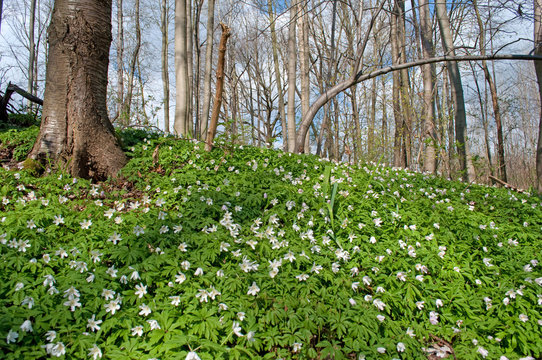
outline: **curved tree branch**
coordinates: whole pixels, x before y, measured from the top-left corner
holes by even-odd
[[[447,56],[446,55],[427,59],[423,59],[396,65],[394,65],[379,69],[366,74],[361,71],[357,72],[354,76],[340,82],[323,93],[317,98],[311,106],[308,112],[301,122],[297,133],[295,149],[297,153],[304,153],[304,139],[309,128],[319,110],[323,106],[330,100],[342,92],[355,85],[361,82],[392,72],[428,64],[444,62],[458,62],[469,61],[492,60],[526,60],[530,61],[537,60],[542,61],[542,56],[535,55],[515,54],[506,54],[502,55],[493,54],[489,55]]]

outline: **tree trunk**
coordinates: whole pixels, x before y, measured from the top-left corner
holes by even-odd
[[[192,12],[192,0],[186,0],[186,5],[187,7],[186,12],[187,16],[186,25],[187,26],[186,33],[186,43],[187,65],[187,108],[186,123],[185,127],[188,135],[194,134],[193,98],[193,35]]]
[[[413,119],[412,112],[412,106],[410,101],[409,86],[409,76],[408,69],[405,68],[400,71],[400,98],[403,121],[402,128],[402,154],[404,167],[410,167],[412,160],[412,143],[411,145]],[[396,0],[397,24],[397,32],[399,51],[399,63],[406,63],[406,42],[405,5],[404,0]]]
[[[202,115],[200,121],[200,131],[201,139],[204,140],[207,132],[211,97],[211,86],[212,64],[213,43],[214,25],[214,12],[215,0],[208,0],[207,30],[205,63],[203,105]]]
[[[3,12],[3,0],[0,0],[0,33],[1,31],[2,16]]]
[[[309,34],[307,8],[307,0],[298,1],[299,37],[299,49],[300,70],[301,86],[301,109],[302,117],[306,115],[310,107],[310,80],[309,57]],[[305,140],[305,147],[304,149],[306,154],[310,154],[310,131],[308,131]],[[293,137],[295,148],[295,134]]]
[[[135,0],[134,6],[135,10],[134,16],[135,28],[136,42],[134,50],[130,62],[129,77],[127,87],[127,93],[124,102],[122,116],[123,121],[121,122],[125,125],[129,125],[131,121],[131,112],[133,93],[135,85],[134,86],[134,81],[141,43],[140,13],[140,0]]]
[[[467,128],[465,107],[461,77],[457,62],[447,63],[454,105],[456,145],[459,159],[460,170],[466,181],[473,180],[468,178],[474,174],[469,174],[467,159],[468,150],[467,147]],[[442,42],[446,55],[455,56],[455,51],[447,9],[445,0],[436,0],[435,4]]]
[[[290,15],[288,33],[288,94],[287,135],[285,132],[283,141],[287,141],[288,145],[288,152],[295,152],[296,128],[295,112],[296,108],[295,104],[296,72],[296,62],[297,58],[296,47],[296,32],[297,0],[291,0],[290,7]]]
[[[168,43],[169,45],[168,36],[168,0],[162,0],[161,9],[161,24],[162,43],[161,56],[162,78],[163,85],[164,119],[164,126],[166,134],[170,132],[169,101],[170,94],[169,83],[169,75],[168,52]]]
[[[534,21],[534,45],[535,43],[534,54],[537,55],[542,56],[542,0],[534,0],[534,8],[535,12]],[[539,194],[542,194],[542,107],[540,110],[540,116],[538,138],[536,154],[537,189]],[[540,99],[542,102],[542,61],[535,61],[535,69],[538,83],[538,87]]]
[[[123,112],[124,96],[124,63],[123,55],[124,49],[123,26],[123,0],[117,0],[117,60],[116,58],[117,64],[117,113],[116,117],[122,119],[123,117],[122,110]]]
[[[34,76],[35,70],[35,59],[36,55],[35,36],[35,24],[36,4],[36,0],[31,0],[30,7],[30,11],[29,34],[29,53],[28,76],[28,86],[27,91],[34,96],[35,92],[35,88],[34,84],[35,80]],[[27,106],[29,112],[32,112],[33,104],[30,100]]]
[[[402,103],[400,99],[401,77],[399,72],[393,72],[392,105],[395,122],[393,153],[393,163],[394,167],[405,167],[402,144],[403,142],[403,137],[404,115],[402,109]],[[391,15],[391,32],[390,36],[392,53],[392,64],[397,65],[400,61],[400,48],[398,38],[398,29],[399,15],[395,6],[392,14]]]
[[[482,69],[483,69],[486,81],[489,87],[492,100],[493,109],[497,130],[497,149],[499,166],[498,171],[498,175],[504,182],[508,182],[507,178],[504,149],[504,142],[502,126],[502,122],[498,98],[496,85],[491,75],[486,61],[482,59]],[[480,38],[479,43],[481,55],[486,55],[485,48],[485,30],[477,5],[477,0],[473,0],[473,5],[475,12],[480,33]]]
[[[222,34],[219,45],[219,49],[216,79],[216,91],[211,119],[206,139],[205,151],[209,151],[212,150],[218,122],[222,100],[222,96],[224,84],[225,55],[227,47],[227,41],[230,36],[230,28],[221,22]]]
[[[275,22],[276,20],[272,1],[268,0],[268,11],[270,24],[270,28],[272,47],[273,61],[274,65],[275,75],[278,97],[278,103],[279,115],[281,123],[283,136],[283,149],[285,152],[288,151],[288,142],[286,141],[287,127],[287,123],[285,109],[285,104],[281,76],[280,66],[278,52],[278,44],[276,32],[276,26]]]
[[[434,87],[435,71],[434,66],[430,64],[422,65],[423,87],[423,112],[424,116],[423,121],[424,127],[422,139],[425,143],[424,162],[424,171],[432,173],[436,172],[436,154],[437,136],[435,128],[435,109],[433,97]],[[434,49],[432,40],[433,30],[428,0],[419,0],[420,26],[420,34],[422,46],[423,57],[427,59],[434,56]]]
[[[46,74],[46,85],[41,130],[29,157],[47,164],[48,159],[67,167],[71,174],[76,177],[103,179],[109,176],[115,176],[127,160],[118,143],[112,126],[108,118],[106,105],[107,75],[109,49],[112,38],[111,31],[111,0],[80,0],[75,3],[69,0],[56,0],[48,32],[49,52]]]
[[[177,136],[186,137],[190,130],[186,128],[189,111],[189,89],[187,41],[187,6],[186,2],[191,0],[175,0],[175,63],[176,85],[176,102],[174,126],[174,131]]]

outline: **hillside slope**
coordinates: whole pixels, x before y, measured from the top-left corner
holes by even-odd
[[[508,190],[446,181],[435,177],[377,165],[357,166],[330,163],[312,156],[301,156],[250,147],[222,148],[206,154],[198,143],[156,137],[139,143],[126,141],[131,159],[120,180],[97,184],[58,173],[36,178],[25,171],[0,171],[0,350],[7,359],[36,359],[46,357],[128,359],[232,359],[239,358],[432,359],[440,357],[506,359],[542,357],[542,270],[542,199]]]

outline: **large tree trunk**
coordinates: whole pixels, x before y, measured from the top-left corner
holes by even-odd
[[[534,41],[535,45],[534,52],[535,55],[542,55],[542,0],[534,0],[534,8],[535,12],[534,21]],[[540,113],[539,129],[537,146],[536,157],[537,189],[539,194],[542,194],[542,107]],[[540,98],[542,102],[542,61],[534,61],[537,78]]]
[[[163,90],[164,114],[164,124],[165,132],[170,133],[169,100],[170,95],[169,82],[168,48],[168,0],[162,0],[161,9],[161,28],[162,40],[161,59]]]
[[[200,133],[202,140],[204,140],[207,132],[208,121],[211,101],[211,86],[212,64],[213,43],[214,25],[214,12],[215,0],[208,0],[207,28],[206,49],[205,61],[203,105],[202,114],[200,121]]]
[[[175,63],[176,85],[176,105],[175,112],[174,131],[177,136],[188,136],[189,130],[186,125],[189,112],[189,90],[187,36],[187,2],[192,0],[175,0]]]
[[[469,169],[467,158],[468,151],[467,146],[467,128],[465,107],[461,77],[458,64],[457,62],[447,63],[447,67],[452,87],[452,92],[454,107],[456,145],[459,159],[460,170],[467,181],[475,179],[468,179],[473,175]],[[455,51],[447,9],[445,0],[437,0],[435,5],[441,37],[443,45],[446,55],[455,56]]]
[[[48,159],[67,167],[73,176],[86,178],[103,179],[109,176],[115,176],[127,160],[118,143],[112,126],[108,118],[106,105],[107,73],[111,36],[111,0],[56,0],[48,32],[49,46],[49,53],[46,74],[46,85],[41,130],[29,157],[47,163]]]
[[[437,135],[435,129],[435,108],[433,98],[435,72],[433,64],[427,64],[422,66],[423,80],[423,99],[424,109],[423,114],[424,116],[423,121],[424,127],[422,139],[426,142],[424,156],[424,170],[433,174],[436,170],[436,155]],[[420,34],[422,46],[423,57],[427,59],[434,56],[434,51],[432,39],[432,24],[428,0],[419,0],[420,24]]]

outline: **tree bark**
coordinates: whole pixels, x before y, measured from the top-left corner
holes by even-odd
[[[134,7],[135,12],[134,15],[135,29],[136,41],[135,46],[130,63],[129,75],[127,87],[127,91],[126,96],[124,100],[122,116],[123,122],[122,120],[123,125],[129,125],[131,121],[131,112],[132,102],[134,87],[134,80],[141,44],[140,12],[140,0],[135,0]]]
[[[300,98],[301,102],[301,111],[303,116],[307,113],[310,107],[310,80],[309,57],[309,41],[308,37],[309,33],[308,22],[308,16],[306,12],[307,4],[307,0],[298,0],[299,38],[299,53],[300,67],[301,89],[301,94]],[[307,132],[305,139],[305,146],[304,150],[306,154],[310,153],[310,132]],[[295,136],[293,136],[294,144],[295,147]]]
[[[191,0],[175,0],[175,63],[176,85],[176,101],[174,127],[174,131],[177,136],[188,136],[189,130],[186,125],[189,112],[189,89],[187,39],[187,6],[186,2]]]
[[[456,146],[459,159],[460,170],[467,182],[471,179],[468,178],[474,174],[469,174],[467,156],[468,152],[467,145],[467,128],[465,107],[461,77],[459,67],[457,62],[449,63],[447,67],[452,88],[452,93],[454,104],[455,132],[456,138]],[[447,9],[445,0],[436,0],[435,6],[437,15],[442,42],[446,55],[450,55],[455,56],[455,51]]]
[[[161,59],[162,75],[163,91],[164,113],[164,126],[166,134],[170,132],[170,124],[169,99],[170,95],[169,82],[168,43],[169,45],[168,34],[168,0],[162,0],[161,7],[161,22],[160,24],[161,28],[162,40]]]
[[[296,108],[295,104],[296,72],[296,62],[297,58],[296,47],[296,32],[297,0],[291,0],[290,7],[290,15],[288,33],[288,95],[287,134],[283,133],[284,139],[283,141],[287,141],[288,145],[288,152],[295,152],[296,130],[295,112]],[[302,141],[305,142],[305,136]]]
[[[28,77],[28,86],[27,90],[30,94],[34,94],[35,87],[34,84],[35,81],[34,76],[36,51],[35,40],[35,24],[36,4],[36,0],[31,0],[30,7],[29,35],[29,54]],[[32,112],[33,105],[31,101],[28,101],[28,111]]]
[[[395,122],[393,151],[393,163],[394,167],[404,167],[405,165],[402,146],[403,138],[404,114],[402,110],[402,103],[400,99],[401,80],[401,76],[400,72],[393,72],[392,76],[393,80],[392,95],[393,113]],[[397,6],[394,6],[394,10],[391,16],[391,31],[390,36],[392,56],[392,64],[396,65],[400,63],[400,56],[399,52],[400,50],[398,38],[398,28],[399,16],[397,12]]]
[[[193,103],[194,102],[193,95],[193,82],[194,78],[193,73],[193,40],[192,7],[192,0],[186,0],[186,5],[187,7],[186,12],[187,16],[186,25],[187,26],[186,33],[186,42],[187,64],[187,109],[186,122],[185,126],[188,135],[192,135],[195,139],[194,133],[195,129],[194,128]]]
[[[225,56],[227,47],[227,42],[230,35],[230,28],[221,22],[222,33],[219,45],[219,49],[216,79],[216,92],[214,102],[213,110],[209,127],[206,138],[205,151],[212,151],[214,139],[215,136],[222,102],[224,82]]]
[[[425,143],[424,162],[424,171],[432,173],[436,171],[437,160],[436,155],[437,136],[435,128],[435,107],[433,97],[434,87],[435,71],[434,66],[430,64],[422,65],[423,87],[423,116],[424,129],[422,138]],[[420,26],[420,34],[422,46],[422,50],[423,58],[431,58],[434,54],[434,49],[432,40],[433,30],[428,0],[419,0]]]
[[[534,46],[534,54],[542,57],[542,0],[534,0]],[[542,107],[540,111],[539,131],[536,152],[536,163],[537,185],[538,194],[542,194]],[[542,102],[542,60],[534,61],[540,99]]]
[[[1,31],[2,16],[3,12],[3,0],[0,0],[0,33]]]
[[[68,168],[71,174],[76,177],[103,179],[117,174],[127,160],[118,143],[112,126],[108,118],[106,105],[107,75],[109,49],[112,38],[111,31],[111,0],[56,0],[48,32],[49,52],[46,74],[46,83],[42,123],[39,135],[29,157],[47,164],[48,159]]]
[[[124,61],[123,57],[124,47],[123,22],[123,0],[117,0],[117,56],[117,99],[117,117],[121,119],[123,118],[123,113],[122,115],[124,100]]]
[[[498,173],[501,179],[505,182],[507,181],[506,167],[504,149],[504,141],[501,115],[496,85],[491,75],[486,61],[482,59],[482,69],[483,69],[486,81],[489,87],[492,101],[493,109],[497,130],[497,149],[499,166],[498,169]],[[475,12],[480,33],[480,38],[479,43],[481,55],[485,55],[485,29],[477,5],[477,0],[473,0],[473,7]]]
[[[281,123],[283,136],[283,142],[282,147],[285,152],[288,151],[288,144],[286,135],[287,133],[287,122],[285,108],[285,103],[282,84],[280,67],[278,51],[278,45],[275,22],[276,20],[272,1],[268,0],[268,10],[270,25],[270,30],[272,46],[273,61],[274,65],[275,75],[278,97],[278,103],[279,115]]]
[[[201,137],[204,141],[207,131],[211,98],[211,85],[212,63],[214,24],[214,14],[215,0],[208,0],[207,30],[206,47],[205,63],[203,105],[202,115],[200,120],[201,126],[200,124]]]

